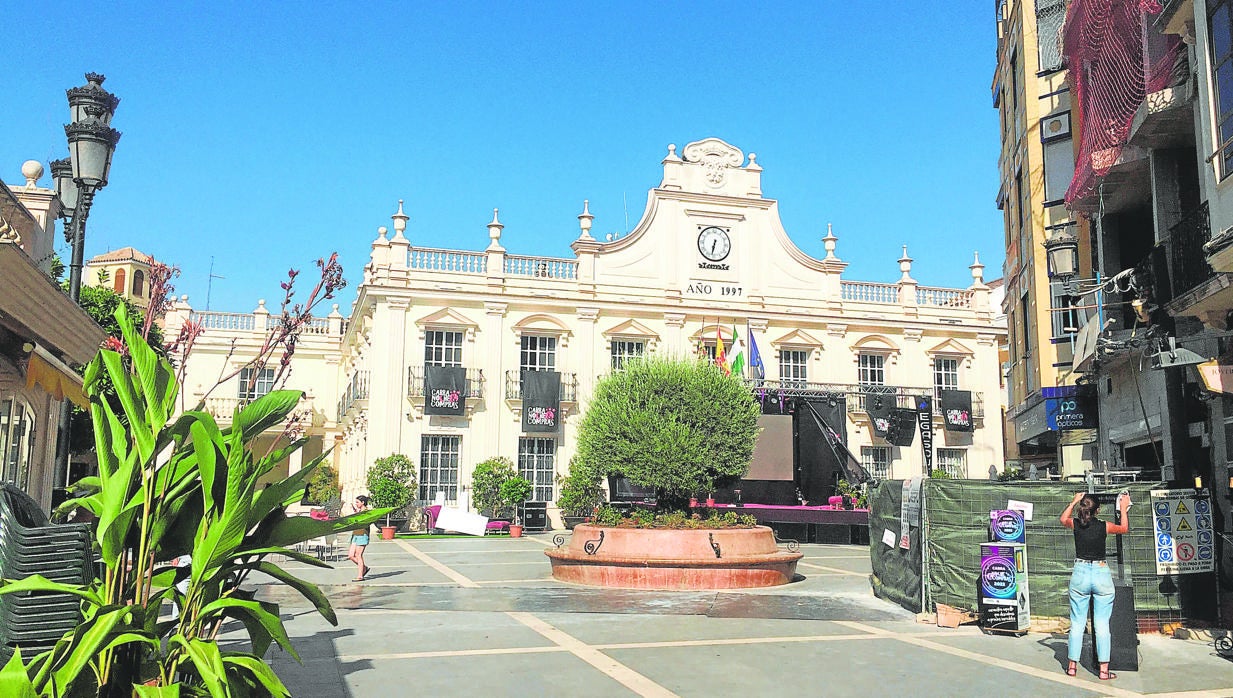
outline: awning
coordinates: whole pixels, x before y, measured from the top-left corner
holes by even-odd
[[[34,345],[28,361],[26,372],[26,389],[32,389],[36,384],[58,400],[68,399],[84,409],[89,410],[90,404],[83,391],[83,379],[60,361],[56,359],[39,346]]]

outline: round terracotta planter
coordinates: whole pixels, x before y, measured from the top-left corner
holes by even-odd
[[[780,550],[769,527],[718,529],[643,529],[604,527],[582,524],[576,526],[568,546],[544,551],[551,561],[554,579],[589,585],[628,588],[678,590],[745,588],[781,585],[793,581],[802,553]]]
[[[509,527],[509,534],[511,538],[517,538],[522,537],[523,531],[523,526],[518,524],[511,524]]]
[[[390,526],[380,526],[381,536],[382,540],[391,540],[395,539],[396,531],[397,531],[396,527]]]

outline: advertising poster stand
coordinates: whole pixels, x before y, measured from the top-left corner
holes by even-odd
[[[1026,530],[1023,512],[1016,510],[991,510],[990,514],[989,543],[981,543],[981,569],[978,593],[978,607],[982,628],[986,630],[1019,634],[1026,633],[1030,626],[1030,608],[1027,567]]]

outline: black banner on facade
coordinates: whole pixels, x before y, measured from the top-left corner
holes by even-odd
[[[933,470],[933,424],[932,397],[917,397],[916,400],[918,425],[921,433],[921,440],[924,459],[924,472],[929,475]]]
[[[888,429],[886,438],[889,443],[896,446],[911,446],[914,441],[916,429],[917,413],[915,409],[909,408],[896,408],[890,410]]]
[[[424,413],[430,415],[462,415],[465,411],[466,383],[465,368],[457,367],[431,366],[425,366],[425,396]]]
[[[941,390],[940,395],[940,403],[945,429],[949,431],[962,432],[970,432],[974,430],[972,418],[972,396],[970,391],[962,390]]]
[[[872,430],[876,437],[887,439],[892,423],[893,410],[896,402],[895,395],[868,392],[864,392],[864,397],[867,414],[870,420]]]
[[[522,426],[524,432],[557,432],[559,427],[561,383],[561,374],[555,371],[525,371],[521,373],[522,413]]]

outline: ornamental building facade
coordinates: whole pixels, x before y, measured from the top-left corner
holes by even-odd
[[[777,201],[763,196],[757,158],[713,137],[683,147],[668,146],[661,183],[650,191],[643,217],[630,233],[612,241],[591,237],[591,215],[584,204],[572,257],[533,257],[509,253],[502,245],[503,226],[494,210],[485,248],[471,251],[428,247],[406,236],[408,218],[400,201],[390,228],[379,228],[349,318],[336,311],[317,321],[298,345],[288,386],[307,391],[305,408],[312,411],[307,457],[330,447],[346,498],[363,492],[366,469],[377,457],[405,453],[418,465],[420,497],[468,506],[471,470],[494,455],[512,459],[534,485],[534,500],[552,503],[573,454],[581,418],[597,380],[638,355],[714,356],[718,341],[729,347],[738,334],[748,363],[755,345],[764,369],[743,376],[768,418],[792,411],[794,399],[817,400],[830,407],[829,425],[876,478],[902,478],[928,471],[920,437],[908,446],[894,446],[871,424],[869,411],[926,408],[932,429],[931,468],[983,479],[1003,458],[999,347],[1007,334],[977,257],[971,265],[972,284],[965,289],[920,286],[911,276],[912,263],[905,246],[897,284],[845,281],[836,238],[828,229],[823,260],[810,257],[791,242],[779,219]],[[168,317],[168,337],[189,317],[206,326],[188,363],[186,389],[190,403],[259,345],[269,316],[263,302],[252,314],[194,312],[183,298]],[[220,385],[206,405],[226,420],[236,403],[270,388],[259,377]],[[946,389],[970,401],[968,430],[949,429],[936,399]],[[776,451],[785,459],[810,459],[809,445]],[[764,443],[795,430],[766,430],[757,447],[765,459]]]

